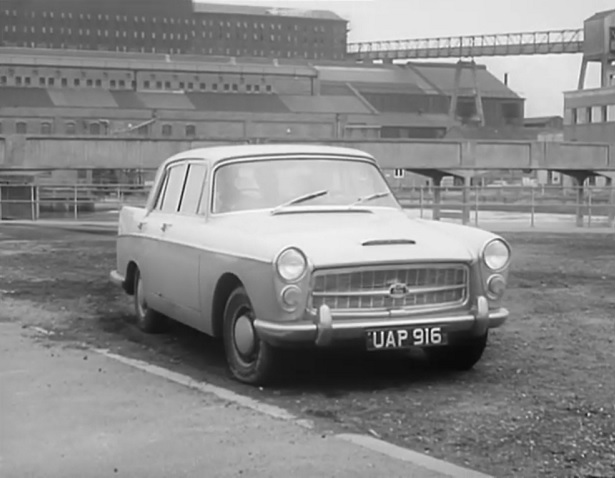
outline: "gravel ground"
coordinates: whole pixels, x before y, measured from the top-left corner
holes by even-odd
[[[286,408],[313,420],[322,428],[369,433],[398,444],[501,477],[615,477],[615,295],[615,235],[593,235],[506,234],[514,249],[514,267],[506,302],[512,316],[504,327],[493,332],[485,356],[472,372],[452,375],[432,368],[419,357],[324,353],[299,355],[291,368],[293,375],[281,386],[259,390],[238,384],[228,378],[220,344],[177,324],[168,335],[146,336],[132,326],[130,300],[107,282],[108,271],[114,266],[114,238],[91,235],[12,226],[0,228],[0,320],[12,320],[56,331],[48,340],[59,340],[64,346],[83,342],[153,362]]]

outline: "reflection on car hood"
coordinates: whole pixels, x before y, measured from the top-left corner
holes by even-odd
[[[282,247],[295,246],[303,250],[316,267],[365,263],[379,263],[422,260],[445,261],[471,261],[478,252],[477,247],[471,247],[472,241],[462,235],[467,228],[459,227],[460,234],[447,233],[432,225],[430,221],[412,220],[402,210],[374,208],[369,212],[332,212],[271,215],[267,212],[252,212],[222,216],[214,219],[215,228],[235,229],[244,240],[232,244],[233,249],[241,242],[245,248],[244,253],[271,259]]]

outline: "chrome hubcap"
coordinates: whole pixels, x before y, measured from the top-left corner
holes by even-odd
[[[255,346],[255,333],[252,322],[248,316],[245,314],[236,319],[234,327],[234,337],[235,345],[240,354],[247,357],[253,353]]]

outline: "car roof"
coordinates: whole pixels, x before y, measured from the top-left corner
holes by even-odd
[[[165,164],[183,159],[203,159],[208,161],[211,165],[235,159],[252,159],[256,160],[269,158],[270,156],[287,155],[325,155],[355,157],[370,160],[375,162],[375,158],[367,152],[358,149],[342,147],[312,144],[246,144],[218,145],[193,149],[181,152],[167,159],[163,164]]]

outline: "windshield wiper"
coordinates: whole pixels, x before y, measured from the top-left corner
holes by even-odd
[[[326,195],[330,191],[326,190],[320,190],[300,196],[282,204],[274,208],[271,212],[271,214],[276,214],[280,210],[286,207],[304,202],[313,199]]]
[[[351,207],[376,199],[384,197],[391,195],[392,194],[388,191],[381,191],[383,192],[374,193],[360,198],[356,201],[349,205],[349,207]]]

